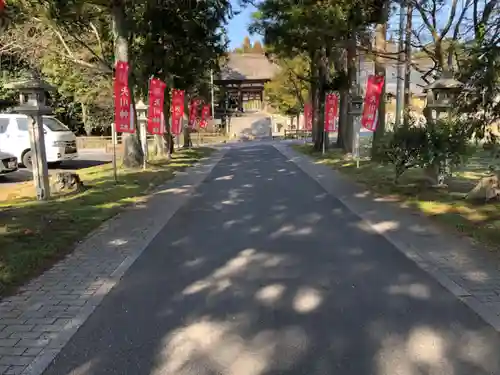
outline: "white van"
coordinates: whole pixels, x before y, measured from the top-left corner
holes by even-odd
[[[0,150],[12,154],[17,157],[18,161],[30,170],[32,167],[32,155],[30,147],[29,130],[30,121],[26,115],[16,114],[0,114]],[[48,164],[57,165],[66,160],[75,159],[78,155],[76,144],[76,137],[71,130],[54,117],[48,116],[43,116],[43,121],[45,137],[45,145],[47,160]]]

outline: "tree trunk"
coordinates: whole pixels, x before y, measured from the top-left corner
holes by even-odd
[[[339,112],[338,127],[337,142],[336,147],[344,150],[346,149],[344,136],[346,129],[348,121],[348,92],[346,87],[339,87]],[[346,71],[346,57],[345,50],[342,50],[342,52],[336,51],[333,56],[334,66],[336,72],[340,72],[344,74]]]
[[[85,103],[81,102],[82,118],[83,125],[87,136],[91,136],[92,134],[92,127],[88,125],[87,107]]]
[[[385,132],[386,104],[385,98],[386,90],[386,82],[385,78],[386,74],[385,59],[380,55],[386,51],[387,11],[387,6],[384,6],[381,23],[377,24],[375,30],[375,75],[384,76],[384,83],[379,104],[377,122],[377,126],[372,139],[372,159],[376,158],[378,146],[382,139]]]
[[[190,107],[189,103],[191,103],[192,97],[192,93],[187,92],[186,98],[186,102],[184,108],[187,109],[186,115],[188,120],[187,125],[188,126],[183,126],[182,130],[183,138],[183,148],[187,148],[192,147],[191,133],[190,122],[189,124],[190,116]]]
[[[444,61],[445,60],[444,56],[444,52],[442,47],[442,43],[443,42],[439,41],[435,43],[435,54],[436,62],[438,66],[438,71],[441,73],[445,64]]]
[[[313,128],[315,134],[314,145],[314,149],[317,151],[321,151],[323,147],[324,135],[324,111],[325,93],[325,89],[328,72],[328,51],[324,48],[320,49],[318,59],[318,67],[317,71],[318,75],[317,82],[315,89],[316,95],[315,93],[314,114],[315,114]]]
[[[114,40],[115,62],[121,61],[125,62],[129,62],[128,40],[128,34],[125,21],[125,12],[124,5],[122,0],[115,0],[111,7],[112,21]],[[127,167],[141,167],[143,162],[144,156],[141,147],[138,130],[137,127],[135,133],[126,133],[122,134],[123,152],[123,165]],[[133,108],[134,124],[137,124],[137,117],[135,109],[135,104],[132,86],[129,83],[130,89],[130,98]]]
[[[317,79],[317,72],[318,68],[317,59],[317,51],[311,54],[310,64],[311,64],[310,70],[311,74],[310,97],[310,102],[312,106],[312,112],[311,110],[312,120],[311,139],[314,144],[316,143],[316,133],[315,129],[316,121],[316,113],[315,106],[316,108],[317,88],[318,84]]]
[[[349,95],[353,96],[357,90],[355,87],[356,83],[356,72],[357,74],[356,65],[356,37],[354,33],[350,38],[348,43],[347,54],[347,67],[348,79]],[[354,127],[354,117],[351,115],[347,115],[347,123],[343,133],[344,137],[344,148],[345,152],[349,153],[353,153]],[[347,108],[350,106],[347,102]]]
[[[339,125],[337,143],[337,147],[340,148],[346,152],[352,152],[352,138],[352,133],[353,132],[349,133],[348,124],[348,117],[349,97],[348,90],[344,88],[340,90],[339,107]]]
[[[156,156],[163,157],[167,156],[167,145],[168,137],[165,136],[169,131],[169,108],[170,110],[169,101],[169,95],[167,94],[164,101],[163,111],[164,117],[164,128],[165,130],[163,135],[154,135],[154,151]]]
[[[405,49],[405,68],[403,108],[404,108],[403,119],[403,123],[405,127],[408,127],[410,122],[411,102],[411,52],[412,54],[411,48],[412,26],[412,22],[413,6],[409,3],[407,7],[407,14]],[[441,50],[441,56],[443,55],[443,51]],[[440,46],[439,49],[441,49],[441,45],[439,41]]]
[[[166,149],[165,140],[163,135],[155,135],[154,138],[154,154],[159,157],[163,157],[166,156]]]
[[[171,118],[171,109],[170,111],[171,103],[171,97],[169,92],[167,90],[167,94],[165,95],[164,106],[165,130],[163,137],[163,143],[166,147],[165,151],[168,159],[171,159],[171,156],[174,152],[174,141],[171,132],[171,128],[170,124]],[[168,79],[165,79],[165,82],[169,83]]]
[[[188,148],[192,147],[191,134],[191,128],[188,126],[184,126],[183,129],[183,148]]]

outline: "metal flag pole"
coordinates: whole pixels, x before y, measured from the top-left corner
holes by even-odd
[[[112,161],[113,175],[115,183],[119,182],[118,181],[117,174],[116,152],[117,135],[115,127],[115,122],[114,124],[113,122],[111,131],[112,133],[112,138],[113,152]]]
[[[303,117],[304,119],[304,126],[303,131],[304,129],[303,133],[304,137],[304,144],[307,144],[307,125],[305,115],[305,113]]]
[[[202,146],[201,145],[200,140],[201,133],[200,135],[201,132],[200,121],[198,121],[197,139],[198,147]]]
[[[180,128],[181,132],[179,132],[176,136],[177,150],[179,150],[180,146],[180,135],[182,131],[183,133],[183,118],[181,118],[180,121]]]
[[[142,137],[141,142],[142,140],[143,156],[143,170],[146,170],[147,168],[148,151],[147,136],[146,122],[144,118],[140,118],[140,128]]]

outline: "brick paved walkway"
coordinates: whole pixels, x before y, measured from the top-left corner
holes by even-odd
[[[338,198],[353,212],[362,218],[366,224],[366,230],[378,232],[391,242],[402,252],[414,261],[497,330],[500,332],[500,258],[473,244],[471,240],[457,236],[439,229],[427,218],[382,199],[375,197],[363,187],[352,182],[327,166],[312,163],[309,158],[283,145],[276,145],[276,148],[314,179],[327,191]]]
[[[41,373],[93,311],[107,293],[116,283],[154,237],[192,193],[195,187],[201,183],[222,156],[221,152],[213,158],[184,172],[149,196],[146,202],[134,206],[103,225],[85,241],[69,256],[39,277],[20,289],[18,295],[4,299],[0,304],[0,374],[25,374],[36,375]]]

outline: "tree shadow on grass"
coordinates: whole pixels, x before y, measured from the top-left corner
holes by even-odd
[[[401,375],[425,374],[460,375],[500,373],[500,359],[495,354],[500,343],[498,334],[378,234],[368,229],[360,219],[270,146],[247,151],[231,150],[198,189],[193,199],[176,214],[50,366],[45,375],[129,373],[140,375],[268,375],[287,374],[331,375]],[[387,230],[404,232],[405,225],[395,218]]]
[[[362,160],[358,170],[351,160],[344,160],[340,151],[335,151],[324,156],[314,151],[308,146],[295,146],[297,150],[315,158],[319,163],[330,166],[344,174],[362,186],[370,189],[370,196],[392,199],[394,204],[402,208],[410,209],[436,220],[436,224],[451,228],[461,235],[468,236],[481,242],[491,248],[498,248],[500,240],[500,203],[494,200],[489,203],[469,201],[465,199],[465,195],[474,187],[479,178],[488,175],[488,166],[497,161],[490,159],[487,153],[481,151],[477,152],[467,165],[456,171],[448,181],[448,187],[438,189],[430,187],[423,174],[422,170],[417,168],[408,170],[401,178],[398,184],[394,183],[394,172],[391,166],[378,164],[366,159]]]

